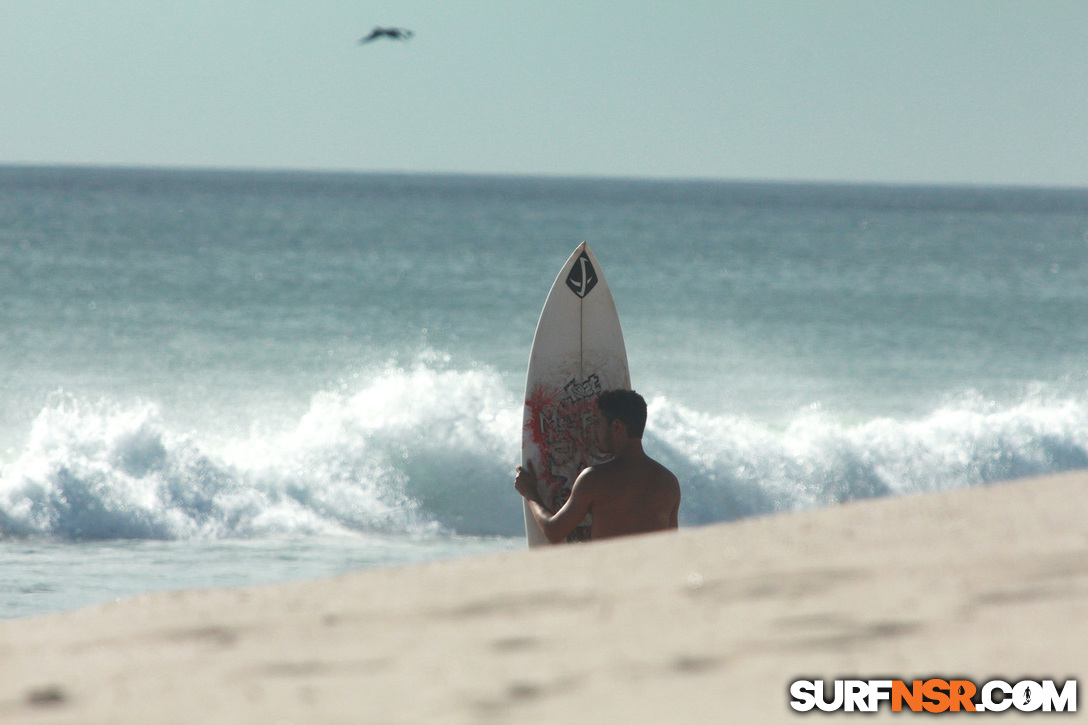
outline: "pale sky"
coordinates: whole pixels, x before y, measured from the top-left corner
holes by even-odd
[[[408,2],[250,0],[0,0],[0,164],[59,164],[823,181],[1071,186],[1088,187],[1088,1],[871,0],[781,1],[671,0],[436,0]],[[413,29],[411,41],[355,42],[377,24]]]

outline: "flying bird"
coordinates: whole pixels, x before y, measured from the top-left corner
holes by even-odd
[[[380,38],[385,37],[395,40],[409,40],[413,35],[413,31],[405,29],[393,27],[389,28],[375,27],[370,34],[358,40],[359,44],[366,44]]]

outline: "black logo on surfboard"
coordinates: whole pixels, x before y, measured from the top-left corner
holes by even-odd
[[[564,391],[567,395],[564,401],[572,403],[591,398],[600,394],[603,389],[597,374],[591,374],[586,380],[579,382],[573,378],[564,386]]]
[[[598,282],[598,276],[587,254],[583,251],[572,267],[566,281],[567,286],[580,298],[585,298]]]

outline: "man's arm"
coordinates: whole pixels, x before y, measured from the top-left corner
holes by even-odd
[[[541,530],[550,543],[558,543],[564,540],[586,516],[592,504],[592,482],[587,484],[586,479],[590,469],[584,470],[576,480],[570,496],[564,505],[554,514],[547,510],[541,501],[538,493],[536,477],[530,460],[528,471],[518,467],[518,475],[515,481],[515,487],[527,500],[529,509]]]

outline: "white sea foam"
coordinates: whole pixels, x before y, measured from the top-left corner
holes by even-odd
[[[233,441],[217,447],[201,439],[200,432],[183,434],[171,430],[154,404],[91,403],[58,393],[38,415],[24,452],[0,472],[0,533],[8,535],[49,535],[75,539],[256,537],[273,535],[375,531],[426,535],[446,530],[470,534],[519,532],[518,505],[508,484],[516,459],[520,410],[498,375],[490,371],[455,372],[422,362],[409,369],[388,369],[355,393],[319,393],[294,430],[269,437]]]
[[[966,396],[920,419],[904,421],[882,418],[846,425],[817,410],[798,415],[784,430],[775,429],[736,417],[699,414],[658,397],[650,405],[650,437],[664,450],[663,460],[672,465],[685,484],[685,512],[688,523],[703,523],[768,512],[799,509],[884,495],[900,495],[967,487],[1027,476],[1088,467],[1088,407],[1082,401],[1055,399],[1036,392],[1013,406],[1003,407]]]
[[[90,402],[57,393],[43,408],[20,455],[0,471],[0,536],[42,535],[70,539],[113,539],[249,538],[353,532],[380,532],[425,536],[445,533],[518,535],[522,529],[520,506],[510,484],[520,441],[520,400],[497,373],[487,368],[457,370],[432,355],[408,368],[384,368],[356,390],[316,394],[308,412],[287,432],[211,444],[212,436],[173,430],[153,403]],[[646,448],[677,472],[683,487],[682,524],[691,525],[885,495],[896,495],[980,485],[1013,477],[1088,467],[1088,407],[1080,400],[1049,397],[1037,392],[1008,407],[964,397],[922,418],[911,420],[876,419],[846,424],[819,410],[804,412],[782,429],[732,415],[701,413],[661,397],[652,398]]]

